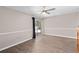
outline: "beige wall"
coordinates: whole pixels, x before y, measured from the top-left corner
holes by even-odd
[[[17,44],[30,39],[32,38],[32,21],[31,16],[23,13],[22,12],[18,12],[14,10],[9,9],[4,7],[0,7],[0,50],[4,49]]]
[[[55,36],[59,36],[72,38],[76,38],[76,33],[75,28],[79,25],[77,23],[79,19],[77,18],[79,17],[78,13],[70,13],[72,14],[68,14],[57,16],[55,16],[44,19],[44,24],[45,30],[44,34],[52,35]]]

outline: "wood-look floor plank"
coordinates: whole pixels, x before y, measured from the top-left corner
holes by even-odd
[[[76,39],[67,38],[63,37],[52,36],[46,35],[41,35],[39,36],[35,39],[30,40],[21,44],[15,46],[2,51],[0,51],[2,53],[75,53],[76,51]]]

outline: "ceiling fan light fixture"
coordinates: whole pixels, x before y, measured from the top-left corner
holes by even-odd
[[[46,15],[46,13],[44,12],[41,14]]]

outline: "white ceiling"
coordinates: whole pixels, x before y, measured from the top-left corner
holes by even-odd
[[[22,12],[30,14],[36,17],[43,17],[41,18],[46,17],[47,17],[59,15],[70,13],[77,12],[79,12],[79,6],[46,6],[46,9],[56,8],[56,10],[52,11],[50,11],[50,14],[40,14],[42,10],[43,7],[41,6],[6,6],[9,8]]]

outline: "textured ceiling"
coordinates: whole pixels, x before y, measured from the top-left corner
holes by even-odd
[[[46,6],[46,9],[56,8],[56,10],[50,11],[48,12],[51,14],[40,14],[42,10],[43,7],[41,6],[7,6],[7,8],[9,8],[22,12],[30,14],[36,17],[40,17],[41,18],[53,16],[65,14],[69,13],[78,12],[79,12],[79,6]]]

